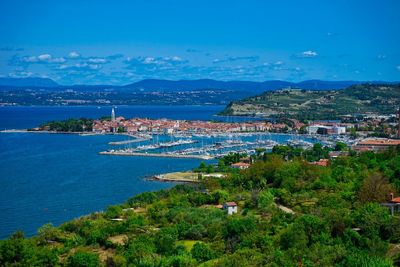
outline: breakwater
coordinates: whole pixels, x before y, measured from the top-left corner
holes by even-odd
[[[172,153],[142,153],[138,152],[118,151],[103,151],[98,153],[101,155],[106,155],[125,156],[129,156],[150,157],[154,157],[175,158],[181,158],[196,159],[209,160],[214,159],[214,157],[207,155],[187,155]]]

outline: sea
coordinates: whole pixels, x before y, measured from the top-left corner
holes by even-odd
[[[142,192],[166,189],[176,185],[171,183],[152,181],[146,178],[160,173],[189,170],[199,165],[201,161],[196,159],[139,157],[124,157],[99,155],[98,152],[110,149],[108,142],[126,140],[126,137],[115,135],[96,135],[82,136],[73,134],[15,133],[0,133],[0,239],[5,239],[19,229],[27,236],[35,235],[43,224],[50,223],[57,226],[67,221],[93,212],[105,210],[108,206],[123,203],[131,197]],[[77,106],[60,107],[56,106],[17,106],[13,107],[0,107],[0,130],[33,128],[45,122],[73,118],[98,118],[111,115],[111,107]],[[195,120],[243,121],[249,118],[218,117],[214,115],[224,108],[223,106],[117,106],[116,115],[128,118],[137,117]],[[289,137],[282,136],[282,140]]]

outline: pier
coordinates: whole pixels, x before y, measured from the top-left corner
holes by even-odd
[[[170,153],[143,153],[139,152],[121,151],[103,151],[98,153],[101,155],[105,155],[126,156],[135,156],[150,157],[154,157],[175,158],[186,158],[193,159],[210,160],[215,158],[213,156],[205,155],[194,155]]]
[[[107,144],[112,145],[121,145],[133,143],[136,143],[146,141],[151,139],[139,138],[138,138],[136,139],[121,141],[110,142]]]

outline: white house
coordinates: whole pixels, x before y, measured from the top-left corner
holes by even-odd
[[[231,214],[237,213],[237,204],[234,202],[226,202],[225,204],[224,202],[223,209],[226,210],[227,210],[228,215],[233,215]]]
[[[338,135],[342,134],[345,134],[346,132],[346,127],[339,126],[335,126],[334,125],[333,130],[335,134],[340,134]]]

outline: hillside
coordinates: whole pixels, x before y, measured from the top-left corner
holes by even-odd
[[[343,115],[370,112],[376,112],[382,114],[388,114],[395,113],[400,105],[400,84],[388,85],[361,84],[351,86],[341,90],[331,90],[327,91],[319,90],[311,90],[289,89],[274,91],[269,91],[257,96],[251,97],[238,101],[231,102],[221,114],[225,115],[248,116],[285,117],[303,119],[336,119]]]
[[[380,266],[384,267],[397,266],[400,262],[400,233],[399,212],[391,216],[387,207],[383,207],[378,204],[387,201],[390,193],[400,190],[399,170],[400,164],[400,149],[395,149],[378,154],[368,153],[333,159],[327,167],[314,166],[307,161],[327,157],[328,150],[317,143],[312,149],[305,151],[282,146],[275,147],[272,154],[259,155],[254,158],[255,162],[248,170],[238,171],[229,167],[232,162],[237,162],[241,155],[230,155],[220,160],[218,166],[200,164],[199,171],[226,172],[227,178],[208,178],[195,185],[178,185],[172,189],[144,193],[134,196],[122,205],[111,206],[104,212],[99,212],[67,222],[58,227],[47,224],[40,228],[37,236],[25,239],[21,232],[16,232],[6,240],[0,240],[0,266],[65,266],[69,267],[90,266],[210,266]],[[227,203],[238,206],[237,213],[230,215],[216,205]]]

